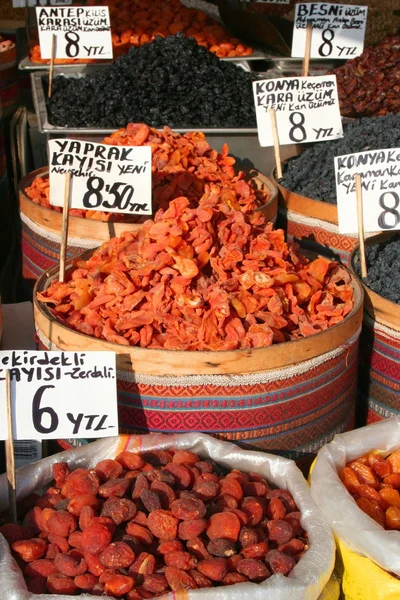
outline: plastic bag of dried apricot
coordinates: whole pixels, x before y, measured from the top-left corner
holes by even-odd
[[[377,600],[397,600],[400,596],[400,536],[399,525],[388,522],[387,511],[400,515],[395,505],[399,505],[400,469],[400,454],[389,456],[400,448],[400,416],[339,435],[319,451],[310,478],[312,496],[334,531],[338,550],[337,571],[341,574],[343,594],[346,600],[372,599]],[[391,503],[394,496],[394,508],[390,508]]]
[[[157,597],[172,600],[286,600],[291,597],[300,600],[337,600],[339,593],[330,579],[334,564],[334,541],[330,528],[312,500],[307,483],[293,461],[261,452],[243,450],[232,444],[198,433],[177,435],[122,436],[102,440],[61,453],[20,469],[17,474],[18,499],[26,499],[33,491],[46,490],[25,518],[23,526],[31,529],[30,540],[24,531],[7,524],[0,529],[0,579],[3,599],[12,600],[35,600],[37,593],[51,592],[47,597],[57,599],[63,594],[86,592],[85,600],[104,594],[127,600]],[[7,486],[5,475],[0,478],[0,511],[7,506]],[[17,560],[13,560],[6,538],[11,544]]]

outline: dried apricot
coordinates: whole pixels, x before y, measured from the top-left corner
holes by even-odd
[[[91,591],[98,581],[97,577],[96,577],[91,573],[87,573],[76,576],[74,579],[74,582],[77,587],[85,591]]]
[[[52,465],[52,472],[53,478],[55,482],[56,487],[60,489],[62,488],[68,475],[69,475],[70,471],[67,463],[63,462],[58,462]]]
[[[130,573],[136,576],[140,575],[144,577],[150,575],[154,573],[156,567],[156,563],[155,558],[151,553],[144,552],[139,554],[139,555],[130,567],[129,570]]]
[[[222,581],[228,572],[228,566],[227,562],[225,558],[211,558],[200,561],[197,565],[197,570],[211,580],[216,582]]]
[[[247,514],[249,520],[248,523],[251,526],[255,526],[259,524],[264,517],[265,513],[265,506],[261,499],[257,497],[245,497],[241,504],[241,510]]]
[[[107,499],[102,508],[101,512],[101,516],[107,517],[111,518],[116,525],[119,525],[124,522],[129,521],[134,518],[137,512],[137,508],[135,503],[130,500],[126,498],[110,497],[112,498]]]
[[[227,558],[236,554],[236,547],[235,543],[229,540],[220,538],[215,538],[210,541],[207,546],[207,551],[213,556]]]
[[[135,481],[132,493],[132,499],[138,499],[140,498],[143,491],[146,490],[150,489],[150,485],[148,481],[148,480],[144,474],[139,474],[141,475],[138,475]]]
[[[132,550],[129,545],[123,542],[115,542],[108,545],[99,555],[100,562],[107,568],[112,569],[118,569],[127,568],[135,561],[135,554]]]
[[[20,556],[23,561],[27,562],[31,562],[42,558],[45,554],[47,549],[47,545],[45,541],[39,538],[33,538],[29,540],[18,540],[12,543],[12,548],[14,552]]]
[[[84,506],[80,514],[79,519],[79,527],[82,531],[89,527],[89,526],[96,515],[92,507],[88,506]]]
[[[191,569],[189,572],[190,575],[194,580],[196,584],[197,588],[203,588],[212,587],[213,584],[211,580],[207,577],[195,569]]]
[[[198,519],[192,519],[180,522],[178,528],[178,537],[183,540],[188,540],[192,538],[197,537],[203,533],[207,527],[207,521],[203,518]]]
[[[124,496],[127,492],[130,486],[130,480],[123,478],[118,478],[107,481],[98,488],[98,493],[101,497],[106,498],[114,497],[115,496],[120,497]]]
[[[392,530],[400,530],[400,508],[396,507],[392,506],[394,507],[391,507],[386,510],[385,519],[386,528]]]
[[[269,539],[276,542],[280,544],[287,542],[294,537],[293,527],[285,520],[277,520],[275,521],[268,521],[267,526],[269,535]]]
[[[196,589],[197,587],[194,579],[188,573],[183,570],[172,567],[167,567],[164,574],[167,580],[168,584],[172,591],[178,591],[184,589]]]
[[[171,540],[177,537],[178,522],[179,522],[177,518],[167,511],[161,510],[157,510],[149,514],[148,519],[148,526],[151,532],[157,537],[162,540]]]
[[[126,533],[135,537],[142,543],[146,545],[150,545],[152,543],[153,539],[152,533],[150,532],[148,528],[130,521],[126,527]]]
[[[95,496],[97,494],[99,487],[99,480],[96,474],[86,469],[79,468],[67,475],[62,490],[62,495],[71,498],[76,495],[90,494]]]
[[[157,553],[163,555],[167,554],[167,553],[184,549],[184,547],[181,541],[177,539],[169,541],[168,541],[160,543],[160,544],[157,549]]]
[[[359,508],[383,527],[385,526],[385,514],[382,508],[378,504],[373,501],[369,500],[366,498],[360,498],[356,500],[356,501]]]
[[[172,462],[176,464],[179,464],[186,463],[190,465],[195,465],[198,461],[199,463],[199,456],[194,453],[190,451],[186,450],[179,450],[174,453],[174,454],[172,458]]]
[[[142,457],[138,454],[128,451],[124,451],[117,456],[115,460],[122,465],[122,467],[128,470],[133,470],[142,468],[144,466],[145,462]]]
[[[256,559],[243,559],[238,563],[237,568],[238,572],[246,577],[251,581],[259,582],[263,581],[270,576],[270,572],[264,562],[260,560]]]
[[[158,481],[153,481],[151,484],[150,489],[157,494],[160,500],[161,504],[161,508],[165,510],[169,509],[170,505],[176,498],[174,490],[168,485],[164,482]]]
[[[274,549],[269,551],[266,557],[266,561],[271,569],[272,573],[279,573],[283,575],[287,575],[294,567],[296,563],[294,559],[290,556],[283,553]]]
[[[191,473],[187,468],[182,465],[173,463],[170,463],[165,466],[165,471],[171,474],[174,478],[177,489],[186,489],[190,486],[191,482]]]
[[[145,508],[148,512],[152,512],[152,511],[161,509],[161,502],[159,496],[153,491],[149,489],[146,489],[142,491],[140,498]]]
[[[161,594],[167,591],[169,586],[166,578],[164,574],[160,573],[155,573],[144,577],[143,586],[144,588],[153,594]]]
[[[265,541],[244,547],[241,552],[244,558],[253,558],[260,559],[265,557],[269,549],[269,544]]]
[[[46,525],[48,532],[53,533],[59,535],[63,537],[68,537],[71,533],[77,529],[77,522],[74,516],[67,511],[61,510],[51,515],[47,522],[47,525]]]
[[[248,581],[247,577],[246,577],[242,574],[235,572],[229,572],[224,578],[221,583],[224,585],[232,585],[238,583],[242,583]]]
[[[269,503],[267,507],[267,514],[268,518],[275,520],[283,519],[286,514],[286,510],[284,505],[282,501],[278,498],[272,498]]]
[[[67,510],[75,516],[79,517],[82,510],[85,506],[90,506],[94,510],[98,510],[100,502],[96,496],[86,494],[84,495],[75,496],[69,501]]]
[[[236,514],[230,512],[216,513],[210,517],[209,525],[206,531],[208,537],[211,539],[221,538],[236,542],[238,539],[241,526],[239,519]]]
[[[203,501],[199,499],[193,498],[185,498],[183,499],[176,500],[171,504],[170,509],[172,513],[177,519],[182,520],[190,520],[199,519],[204,517],[206,513],[206,507]]]
[[[98,577],[105,571],[105,567],[100,561],[99,555],[84,551],[84,557],[86,561],[89,572]]]
[[[117,597],[120,597],[128,593],[134,586],[135,582],[133,578],[125,575],[115,574],[107,580],[104,585],[104,590],[106,594],[110,594]]]
[[[57,570],[64,575],[71,577],[82,574],[87,570],[87,562],[83,559],[77,559],[71,556],[59,553],[55,558],[54,565]]]
[[[198,558],[203,559],[211,558],[211,556],[207,550],[205,545],[203,541],[198,537],[196,537],[189,540],[186,545],[187,549]]]
[[[55,566],[53,561],[46,559],[39,559],[28,563],[24,570],[24,575],[31,577],[38,577],[36,576],[46,577],[46,578],[57,570]]]
[[[108,480],[118,478],[122,474],[123,468],[121,464],[115,460],[109,459],[104,459],[97,464],[94,470],[100,482],[103,483]]]
[[[112,535],[110,531],[107,526],[99,523],[92,523],[88,528],[83,531],[82,540],[82,546],[85,552],[89,552],[92,554],[98,554],[108,546],[112,539]]]
[[[73,579],[67,576],[60,574],[51,574],[47,579],[46,585],[48,590],[50,594],[61,594],[72,595],[76,593],[77,587]]]
[[[186,571],[190,569],[194,569],[196,567],[197,561],[192,555],[187,552],[183,551],[175,551],[165,554],[164,559],[167,566],[175,567]]]

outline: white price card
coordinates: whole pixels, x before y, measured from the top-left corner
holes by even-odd
[[[310,58],[318,58],[347,59],[359,56],[363,52],[368,7],[364,6],[321,3],[311,3],[296,4],[292,46],[292,57],[304,57],[306,42],[306,31],[308,22],[312,24],[312,32]]]
[[[36,440],[62,438],[98,438],[118,435],[117,393],[116,388],[116,356],[114,352],[85,352],[21,351],[0,351],[0,396],[1,400],[0,431],[0,439],[7,439],[6,406],[6,369],[10,370],[11,386],[11,398],[13,421],[13,435],[15,440]]]
[[[55,58],[60,59],[113,59],[113,54],[109,10],[108,6],[73,6],[69,7],[57,6],[47,6],[43,7],[36,7],[36,12],[41,54],[43,59],[51,59],[52,41],[53,35],[55,35]]]
[[[340,233],[357,233],[358,229],[357,208],[357,203],[354,178],[356,174],[361,174],[363,209],[364,232],[372,232],[394,230],[400,230],[400,148],[395,149],[371,150],[358,153],[335,157],[335,171],[339,229]]]
[[[55,139],[49,141],[50,201],[52,205],[63,206],[64,200],[65,175],[67,171],[71,172],[70,207],[76,209],[145,215],[152,215],[151,154],[151,146],[114,146],[98,143],[67,139]]]
[[[291,77],[263,80],[253,82],[253,93],[255,102],[258,134],[260,145],[265,147],[273,146],[273,138],[269,108],[275,108],[279,141],[281,145],[331,140],[343,137],[342,123],[340,113],[336,79],[335,74],[325,76],[303,77]]]

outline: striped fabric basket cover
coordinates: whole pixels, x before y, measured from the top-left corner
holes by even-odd
[[[243,375],[216,375],[156,376],[117,371],[118,403],[120,432],[129,433],[178,432],[199,431],[249,447],[278,452],[293,458],[316,452],[336,434],[353,428],[357,390],[358,350],[359,332],[345,344],[332,351],[312,359],[284,368]],[[40,349],[58,349],[38,330],[36,335]]]
[[[367,422],[371,423],[400,414],[400,331],[384,326],[365,314],[364,323],[361,339],[360,376],[363,400],[367,405]]]
[[[288,241],[295,241],[303,248],[332,257],[340,261],[347,266],[349,263],[351,253],[358,243],[358,238],[356,234],[341,234],[336,224],[300,214],[280,207],[278,214],[278,225],[284,227],[286,231]]]
[[[22,236],[22,270],[23,278],[27,280],[36,280],[45,272],[59,263],[59,256],[61,241],[61,236],[42,227],[31,220],[21,212]],[[98,247],[102,242],[98,240],[82,239],[68,236],[67,257],[77,256],[86,250]]]

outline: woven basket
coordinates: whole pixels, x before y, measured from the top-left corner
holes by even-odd
[[[364,285],[365,297],[364,318],[360,349],[360,389],[361,401],[366,412],[367,423],[371,423],[400,414],[400,306],[386,299],[372,291],[368,286]],[[366,243],[367,245],[390,239],[394,234],[386,233],[369,238]],[[351,255],[351,266],[354,271],[355,258],[358,251],[358,245]]]
[[[312,337],[264,348],[215,352],[184,352],[120,346],[76,332],[59,323],[45,306],[34,300],[35,324],[40,348],[60,350],[114,350],[117,355],[117,382],[120,431],[135,433],[200,431],[247,446],[276,451],[295,457],[315,452],[336,434],[353,427],[357,389],[358,343],[362,317],[362,286],[353,278],[356,300],[352,313],[340,324]],[[44,290],[58,273],[53,269],[49,278],[42,276],[35,285],[35,293]]]

